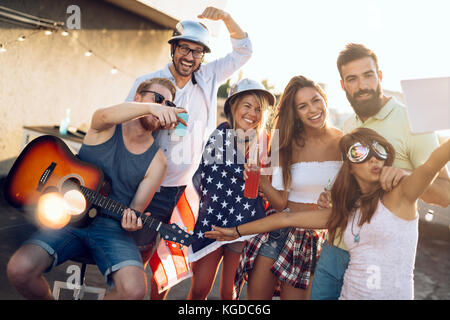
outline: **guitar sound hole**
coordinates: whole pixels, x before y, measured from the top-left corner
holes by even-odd
[[[61,193],[64,194],[68,191],[73,190],[79,190],[81,185],[80,181],[76,178],[74,177],[72,177],[64,181],[61,187]]]

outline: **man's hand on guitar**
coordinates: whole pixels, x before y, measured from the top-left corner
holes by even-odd
[[[142,219],[141,218],[136,216],[135,212],[129,208],[128,208],[124,210],[121,223],[123,229],[127,231],[136,231],[142,229],[143,225]],[[150,214],[148,211],[146,214],[148,217]]]

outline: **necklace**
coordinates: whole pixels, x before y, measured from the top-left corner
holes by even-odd
[[[356,211],[354,215],[355,216],[353,216],[351,228],[351,232],[354,237],[354,243],[359,243],[360,239],[360,235],[361,227],[358,233],[356,234],[354,234],[353,229],[353,227],[356,215]]]

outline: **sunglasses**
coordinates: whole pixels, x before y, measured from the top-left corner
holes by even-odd
[[[346,157],[350,162],[355,163],[361,163],[369,159],[373,156],[380,160],[387,160],[388,156],[386,149],[380,143],[376,142],[372,142],[372,144],[368,146],[363,144],[359,142],[357,142],[351,146],[347,152]]]
[[[139,92],[142,93],[153,93],[154,95],[154,99],[155,103],[162,104],[164,103],[166,106],[172,107],[176,107],[176,106],[172,101],[166,100],[164,96],[157,92],[148,90],[144,90]]]

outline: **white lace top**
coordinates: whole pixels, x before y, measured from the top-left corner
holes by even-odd
[[[316,203],[320,195],[328,185],[333,183],[337,174],[341,167],[343,161],[329,161],[315,162],[300,162],[296,163],[291,166],[291,172],[292,176],[288,199],[290,201],[300,203]],[[281,167],[275,167],[273,171],[272,182],[273,187],[278,190],[284,190],[282,172]]]

